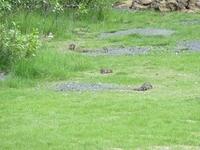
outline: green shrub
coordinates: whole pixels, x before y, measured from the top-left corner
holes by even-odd
[[[3,18],[2,17],[6,15],[4,14],[8,12],[11,11],[11,7],[10,3],[4,0],[1,0],[0,3],[0,17],[1,21]]]
[[[39,45],[38,35],[37,31],[34,31],[33,33],[25,35],[21,34],[21,32],[15,27],[12,29],[8,29],[6,28],[2,25],[0,25],[0,63],[1,65],[9,67],[10,66],[17,61],[23,59],[28,58],[34,56]]]

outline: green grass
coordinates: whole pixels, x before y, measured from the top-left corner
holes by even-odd
[[[137,147],[142,148],[150,146],[162,146],[185,145],[198,146],[200,138],[199,133],[200,118],[199,117],[199,95],[188,92],[183,93],[181,89],[172,88],[167,90],[157,89],[144,94],[138,93],[112,93],[107,92],[99,93],[59,93],[38,89],[23,89],[1,90],[1,134],[1,149],[90,149],[105,149],[118,148],[131,150]]]
[[[174,50],[177,42],[187,40],[200,39],[200,25],[196,24],[190,25],[182,25],[181,21],[187,19],[198,19],[200,14],[172,13],[163,14],[156,12],[121,12],[113,10],[104,20],[95,22],[89,19],[81,20],[70,20],[70,14],[63,15],[58,18],[58,28],[50,23],[55,19],[51,14],[45,18],[36,12],[27,16],[24,21],[24,13],[18,14],[13,18],[8,18],[8,20],[14,19],[24,32],[29,32],[35,27],[39,28],[40,33],[51,32],[56,35],[55,39],[49,42],[45,42],[40,49],[37,56],[29,60],[22,60],[13,66],[7,80],[0,82],[0,149],[42,149],[105,150],[115,150],[114,148],[121,150],[146,149],[157,146],[166,147],[173,147],[173,149],[181,149],[190,147],[199,149],[200,145],[200,61],[200,53],[185,53],[175,54]],[[70,81],[90,82],[95,83],[99,82],[126,85],[138,86],[145,82],[150,82],[155,86],[153,90],[144,93],[136,92],[111,92],[107,91],[101,92],[56,92],[48,88],[48,85],[60,81]],[[153,47],[152,53],[146,55],[130,56],[108,57],[110,56],[94,57],[84,56],[75,52],[68,51],[68,43],[75,42],[79,49],[89,48],[90,49],[112,45],[113,46],[125,45],[126,46],[149,46]],[[136,28],[146,27],[174,29],[176,33],[170,37],[144,37],[136,35],[106,39],[99,39],[98,36],[101,32],[123,29]],[[110,68],[114,70],[113,74],[104,76],[99,73],[100,68]]]

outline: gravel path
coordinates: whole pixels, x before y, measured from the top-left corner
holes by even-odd
[[[132,29],[124,30],[113,32],[108,32],[100,34],[100,38],[104,38],[102,39],[107,38],[113,37],[124,36],[131,35],[135,34],[145,36],[169,36],[173,34],[174,32],[175,34],[175,31],[166,29],[159,29],[143,28],[145,29],[141,28],[137,28],[139,29]]]
[[[114,56],[129,55],[145,54],[149,51],[150,51],[150,48],[144,47],[129,47],[125,48],[105,48],[100,50],[92,51],[93,50],[85,52],[84,54],[91,56],[106,56],[106,55],[110,56]]]
[[[199,41],[195,40],[193,41],[187,41],[178,43],[177,49],[179,50],[177,51],[185,51],[185,50],[193,52],[200,52],[200,39]]]

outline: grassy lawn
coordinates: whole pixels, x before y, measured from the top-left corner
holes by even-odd
[[[51,24],[54,18],[50,16],[44,19],[40,15],[36,14],[29,15],[23,20],[25,14],[21,13],[16,15],[15,20],[23,29],[25,33],[33,27],[38,27],[40,31],[50,31],[54,33],[55,37],[52,41],[43,43],[37,56],[29,60],[23,60],[12,67],[11,72],[6,81],[0,81],[0,149],[13,149],[20,150],[35,149],[42,150],[46,149],[87,150],[118,150],[149,149],[163,148],[182,149],[200,149],[200,53],[175,53],[176,43],[186,40],[200,40],[200,24],[183,24],[185,20],[189,22],[199,18],[200,14],[173,13],[143,12],[133,12],[123,11],[121,12],[113,10],[104,21],[91,22],[87,19],[83,20],[72,20],[70,16],[62,16],[58,18],[56,26]],[[124,85],[138,86],[145,82],[153,83],[154,89],[146,92],[116,92],[112,91],[96,92],[56,92],[48,87],[48,85],[58,81],[74,81],[98,83],[110,83]],[[79,49],[91,49],[112,46],[149,46],[153,49],[149,54],[133,56],[120,56],[116,57],[108,56],[91,57],[68,51],[68,44],[75,42]],[[176,33],[168,37],[147,37],[135,35],[118,37],[114,37],[107,39],[99,39],[98,36],[101,32],[135,28],[147,28],[162,28],[174,30]],[[98,71],[102,68],[111,68],[114,72],[110,75],[101,75]]]

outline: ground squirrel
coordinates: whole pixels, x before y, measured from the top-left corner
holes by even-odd
[[[144,83],[141,87],[137,88],[134,88],[135,91],[146,91],[152,89],[154,87],[149,83]]]
[[[100,72],[102,74],[108,74],[113,73],[112,69],[101,69]]]
[[[76,49],[76,45],[74,44],[70,44],[69,46],[69,50],[75,51],[74,50]]]

